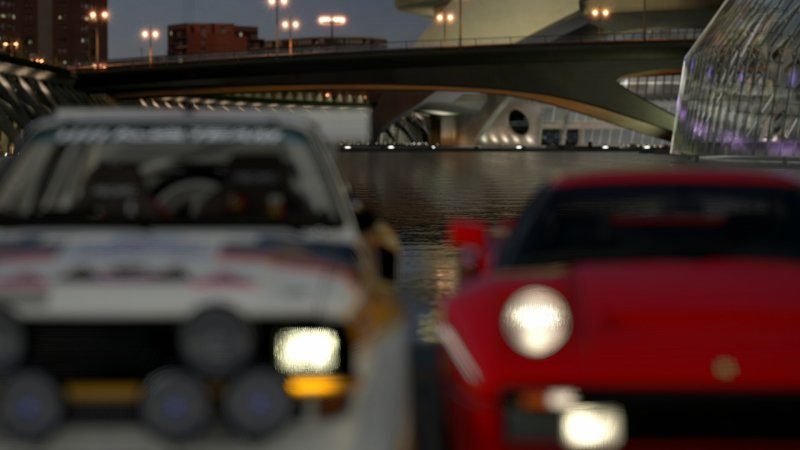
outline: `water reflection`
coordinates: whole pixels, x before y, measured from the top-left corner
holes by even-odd
[[[433,319],[430,306],[454,292],[458,281],[455,251],[443,242],[445,226],[449,218],[466,217],[496,222],[517,216],[539,187],[550,180],[570,174],[598,170],[643,169],[667,167],[681,162],[665,155],[588,152],[429,152],[397,153],[381,152],[377,153],[346,153],[339,156],[340,165],[355,194],[382,215],[397,228],[404,243],[404,255],[399,278],[400,293],[409,303],[412,312],[417,318],[418,337],[425,342],[431,339]]]

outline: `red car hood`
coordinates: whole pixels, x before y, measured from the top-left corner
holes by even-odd
[[[597,391],[640,391],[725,392],[730,390],[766,393],[800,392],[800,261],[760,258],[709,257],[692,259],[656,259],[585,261],[555,270],[538,267],[502,270],[470,287],[447,306],[448,316],[482,369],[489,386],[543,384],[574,384]],[[510,294],[524,284],[546,284],[561,290],[571,305],[574,317],[574,330],[571,339],[559,353],[543,361],[528,360],[512,352],[499,334],[499,312]]]
[[[569,275],[570,295],[574,300],[575,332],[585,364],[586,376],[595,384],[617,383],[626,389],[649,388],[654,383],[663,388],[697,389],[704,390],[734,386],[762,391],[800,390],[800,288],[800,262],[791,260],[714,257],[716,258],[646,260],[611,262],[586,262],[575,266]]]

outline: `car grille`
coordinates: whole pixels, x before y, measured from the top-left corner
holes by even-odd
[[[800,429],[796,425],[796,415],[800,408],[800,397],[786,396],[733,396],[675,395],[613,395],[609,394],[595,395],[586,395],[586,400],[615,402],[624,406],[628,416],[629,435],[633,438],[662,438],[676,437],[699,438],[732,438],[736,439],[757,438],[781,439],[786,438],[800,438]]]
[[[59,379],[82,378],[141,378],[159,367],[180,363],[174,344],[176,326],[167,325],[105,326],[39,325],[28,327],[30,346],[26,365],[47,370]],[[274,333],[285,325],[256,325],[258,337],[258,350],[255,360],[257,364],[273,365],[272,345]],[[343,345],[341,372],[347,372],[348,364],[347,346],[345,341]],[[339,330],[341,336],[345,337],[344,330]],[[297,324],[304,327],[310,324]]]
[[[62,379],[71,378],[140,378],[158,367],[177,362],[177,356],[173,345],[175,327],[169,326],[34,326],[29,329],[30,337],[30,345],[28,365],[45,369]]]

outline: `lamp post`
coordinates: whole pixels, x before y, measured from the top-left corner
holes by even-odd
[[[101,47],[100,40],[100,31],[101,23],[107,23],[110,17],[110,14],[108,10],[99,10],[101,11],[92,10],[88,12],[87,20],[94,24],[95,58],[95,62],[96,68],[99,68]]]
[[[286,9],[289,4],[289,0],[267,0],[267,4],[271,9],[275,9],[275,24],[276,28],[275,37],[275,51],[277,52],[280,47],[280,32],[281,28],[280,17],[280,12],[281,8]]]
[[[2,46],[5,52],[12,55],[12,56],[16,56],[16,52],[20,47],[20,42],[18,41],[3,41]]]
[[[334,15],[322,15],[318,17],[318,25],[323,26],[330,27],[330,37],[332,41],[334,38],[334,31],[335,27],[341,27],[346,25],[348,21],[347,16],[340,14]]]
[[[459,0],[458,7],[458,13],[459,31],[459,35],[458,46],[461,47],[463,43],[463,26],[464,22],[463,17],[463,0]]]
[[[455,15],[452,13],[441,11],[436,15],[435,19],[437,23],[442,25],[443,31],[443,41],[447,42],[447,26],[455,22]]]
[[[293,53],[293,32],[299,30],[301,26],[301,22],[297,19],[293,19],[291,20],[284,20],[281,24],[282,30],[288,31],[289,35],[288,47],[289,54],[292,55]]]
[[[153,64],[154,53],[153,48],[154,41],[158,40],[160,36],[160,31],[157,29],[143,29],[141,32],[141,36],[144,41],[148,42],[148,63],[151,67]]]
[[[643,20],[643,41],[647,41],[647,10],[647,0],[643,0],[643,14],[642,12]]]

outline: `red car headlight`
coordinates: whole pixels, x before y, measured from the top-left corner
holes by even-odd
[[[562,295],[554,289],[543,285],[530,285],[521,288],[512,294],[507,301],[501,312],[500,321],[500,329],[505,340],[514,351],[523,356],[533,359],[545,359],[556,353],[566,344],[570,337],[572,329],[572,315],[569,305]]]

